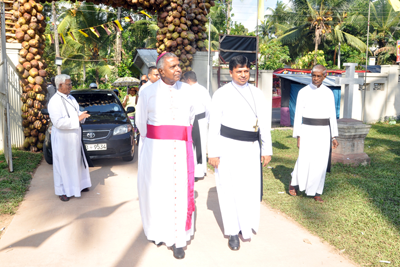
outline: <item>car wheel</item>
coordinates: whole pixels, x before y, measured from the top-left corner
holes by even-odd
[[[46,147],[46,143],[44,141],[43,146],[43,154],[46,162],[51,165],[53,164],[52,159],[52,155],[50,150],[49,152],[49,148]]]

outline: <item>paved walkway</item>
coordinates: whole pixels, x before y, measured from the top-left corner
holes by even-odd
[[[272,267],[305,266],[309,267],[318,266],[355,266],[339,254],[331,247],[323,243],[316,237],[283,216],[264,205],[261,206],[261,218],[259,232],[253,237],[251,242],[242,242],[240,251],[230,251],[222,232],[222,225],[213,174],[195,184],[197,216],[195,236],[186,250],[186,258],[182,260],[173,259],[172,251],[163,246],[158,247],[147,241],[142,229],[136,185],[137,163],[127,163],[120,160],[103,160],[94,162],[99,167],[91,168],[92,186],[91,191],[83,194],[82,198],[72,198],[69,202],[63,203],[54,194],[52,175],[52,167],[43,161],[35,173],[29,190],[16,215],[0,241],[0,267],[24,266],[58,267],[123,266],[131,267],[138,266],[178,266],[203,267],[267,266]],[[306,238],[311,244],[304,242]]]

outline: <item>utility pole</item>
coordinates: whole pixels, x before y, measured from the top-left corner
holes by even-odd
[[[52,9],[53,23],[54,39],[55,47],[56,57],[60,57],[59,44],[59,40],[57,24],[56,13],[55,1],[53,1],[52,4]],[[61,74],[61,66],[57,66],[57,73],[58,75]]]
[[[121,62],[121,33],[119,32],[117,32],[116,41],[116,62],[118,66]],[[118,7],[118,21],[120,21],[121,13],[121,7]]]
[[[230,32],[230,28],[231,18],[230,20],[231,6],[232,0],[226,0],[227,11],[226,12],[227,29],[227,33],[229,36]]]

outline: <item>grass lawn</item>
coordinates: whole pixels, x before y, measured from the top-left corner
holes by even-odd
[[[331,174],[327,174],[323,198],[325,202],[321,204],[302,194],[297,197],[292,197],[287,193],[292,171],[298,156],[297,141],[292,137],[292,130],[276,130],[272,131],[274,154],[270,165],[272,169],[264,168],[264,201],[272,207],[285,213],[308,229],[340,250],[353,260],[363,266],[400,266],[400,128],[400,124],[390,125],[383,123],[373,125],[365,141],[365,152],[371,157],[371,166],[352,167],[339,164],[333,166]],[[379,262],[390,260],[391,264]]]
[[[32,172],[36,169],[42,158],[42,154],[38,153],[33,153],[16,149],[13,149],[13,162],[14,172],[9,174],[7,164],[3,153],[0,154],[0,216],[6,214],[11,215],[15,213],[18,207],[19,203],[23,200],[25,193],[29,187],[30,181],[32,177]]]

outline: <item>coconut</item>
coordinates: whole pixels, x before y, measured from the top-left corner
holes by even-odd
[[[182,17],[181,16],[180,21],[182,24],[186,24],[187,22],[186,18]]]
[[[23,15],[23,18],[27,21],[25,22],[29,22],[32,16],[32,15],[27,12],[26,11]]]
[[[30,47],[28,51],[34,55],[37,55],[38,53],[38,49],[33,47]],[[32,40],[30,41],[34,41],[36,40]]]
[[[33,54],[28,52],[25,58],[26,58],[27,61],[32,61],[34,59],[34,55]]]
[[[30,46],[29,43],[30,42],[24,41],[23,40],[22,45],[23,48],[28,50]]]
[[[29,76],[27,79],[30,84],[34,84],[35,83],[35,79],[33,77]]]
[[[183,42],[183,38],[179,37],[176,39],[178,45],[181,45]]]
[[[32,60],[30,63],[33,68],[38,68],[39,65],[37,60]]]
[[[16,68],[18,72],[22,74],[23,73],[25,69],[21,64],[17,64]]]
[[[40,85],[36,84],[33,88],[33,91],[36,93],[41,93],[42,91],[42,87]]]
[[[25,24],[23,25],[22,25],[20,29],[22,30],[20,31],[27,32],[29,30],[29,26]]]
[[[180,61],[184,63],[185,62],[187,62],[187,58],[186,55],[182,54],[180,56]]]
[[[38,148],[36,149],[42,150],[43,148],[43,142],[38,142],[36,146]]]
[[[173,25],[178,26],[181,24],[180,20],[177,18],[176,17],[173,21]]]
[[[189,40],[185,39],[183,39],[183,46],[185,46],[189,45]]]
[[[26,19],[24,17],[20,17],[18,20],[18,24],[22,26],[22,25],[26,24]]]
[[[178,48],[175,52],[175,55],[179,57],[181,54],[181,52]]]
[[[176,9],[176,11],[173,11],[172,15],[174,18],[178,18],[178,20],[181,16],[180,11],[179,13]]]
[[[36,16],[37,20],[40,21],[44,21],[45,17],[40,13],[39,12]]]
[[[19,7],[19,3],[18,2],[14,2],[13,5],[13,10],[18,11]]]
[[[166,36],[167,41],[168,40],[172,39],[172,33],[167,33]],[[165,38],[164,37],[164,39],[165,39]]]
[[[25,137],[29,137],[30,135],[30,129],[29,128],[25,128],[24,131],[24,135]],[[29,142],[28,145],[26,148],[30,147],[29,146]],[[25,146],[25,141],[24,143],[24,148]]]
[[[174,18],[175,17],[169,16],[166,18],[166,21],[168,24],[173,22]]]
[[[187,25],[185,24],[180,24],[180,28],[184,31],[187,31],[188,29]]]
[[[187,38],[190,42],[194,41],[195,37],[194,33],[190,31],[189,30]]]
[[[30,12],[32,9],[32,5],[29,3],[25,3],[24,6],[24,8],[26,12]]]
[[[188,36],[187,31],[183,31],[180,35],[181,38],[186,39]]]
[[[197,45],[199,48],[203,48],[204,46],[204,42],[203,41],[199,41],[198,40]]]
[[[42,12],[43,8],[44,7],[40,4],[36,3],[35,8],[38,12]]]
[[[172,35],[172,40],[175,40],[180,36],[178,32],[174,32]]]
[[[22,67],[23,66],[25,70],[29,71],[32,67],[30,62],[27,62],[23,63]]]
[[[193,60],[193,56],[191,54],[187,54],[186,56],[190,62],[191,61]]]
[[[44,81],[44,79],[40,76],[36,76],[35,79],[36,84],[42,85]],[[40,101],[42,101],[41,99]]]
[[[36,30],[38,26],[39,25],[35,22],[31,22],[30,24],[29,22],[29,28],[33,30]],[[33,37],[32,35],[31,37]]]
[[[31,40],[32,38],[27,34],[24,35],[24,40],[27,41]]]
[[[175,28],[175,25],[174,24],[170,24],[168,27],[168,31],[173,32]]]
[[[32,9],[31,14],[33,16],[36,18],[37,13],[38,14],[36,10],[34,9]]]
[[[23,31],[21,30],[17,30],[15,34],[15,38],[20,42],[22,42],[24,39],[24,35],[25,35]]]
[[[34,79],[39,73],[39,72],[36,68],[32,68],[29,72],[29,75],[33,77]]]
[[[35,55],[34,58],[36,60],[40,60],[41,59],[41,55]]]
[[[27,32],[28,35],[32,38],[34,38],[36,34],[34,30],[33,29],[29,29]]]
[[[42,77],[46,77],[47,75],[47,74],[46,70],[39,70],[39,75]]]
[[[29,72],[25,69],[23,73],[22,72],[22,77],[25,79],[29,77]]]

